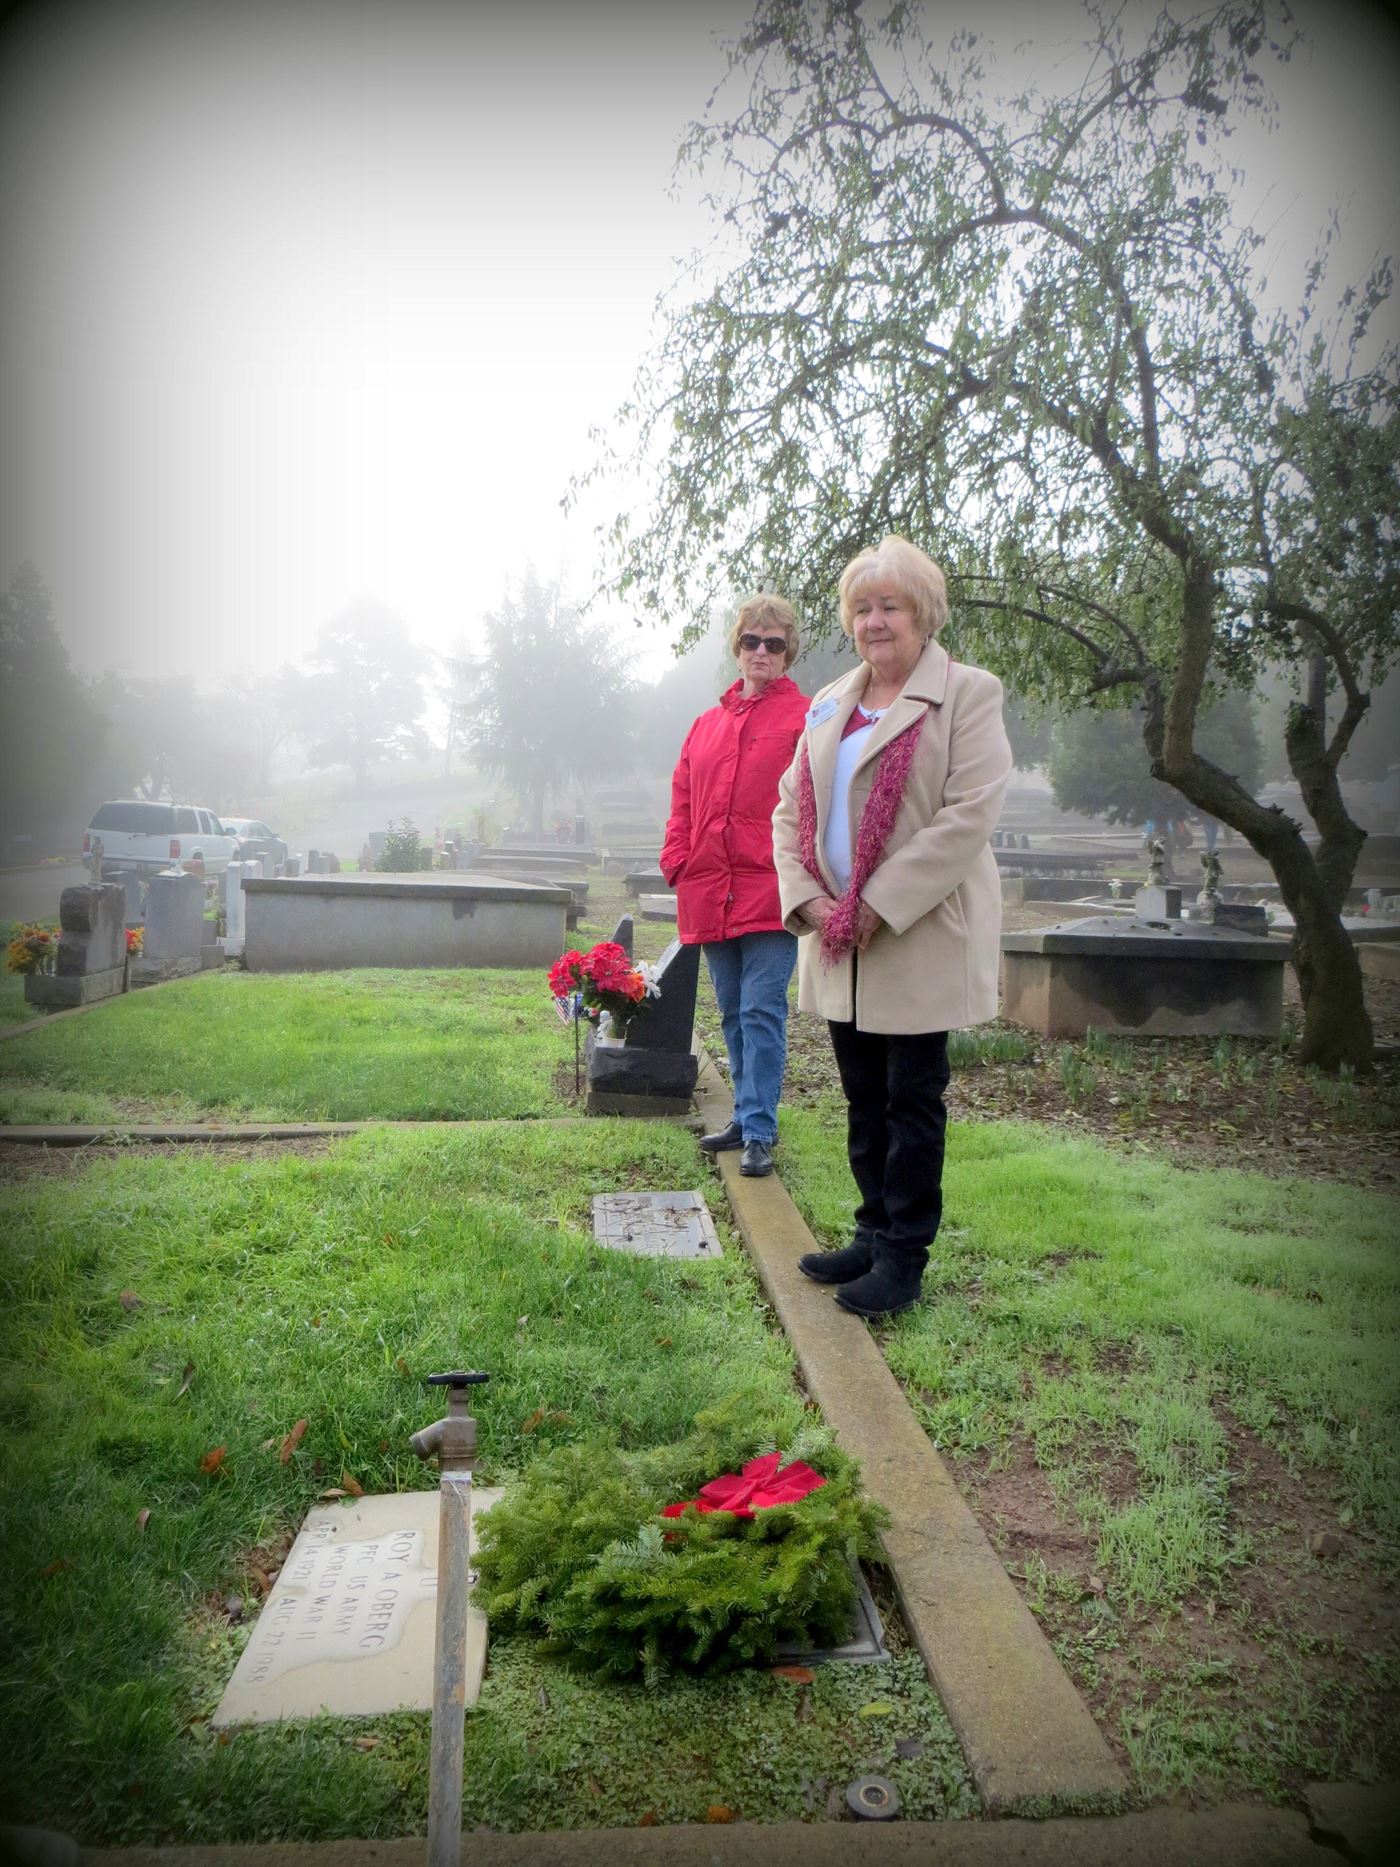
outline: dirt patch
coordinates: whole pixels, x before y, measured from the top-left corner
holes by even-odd
[[[73,1146],[55,1146],[38,1143],[0,1142],[0,1184],[47,1178],[59,1178],[85,1169],[96,1161],[131,1157],[136,1150],[176,1152],[182,1157],[216,1158],[221,1161],[258,1159],[290,1154],[313,1157],[325,1154],[336,1144],[336,1136],[293,1139],[208,1143],[161,1143],[151,1142],[95,1143]]]
[[[996,1457],[982,1452],[951,1464],[953,1476],[1026,1601],[1063,1660],[1124,1767],[1135,1771],[1134,1748],[1153,1727],[1180,1729],[1187,1746],[1209,1728],[1233,1733],[1209,1774],[1230,1795],[1294,1793],[1330,1759],[1341,1774],[1361,1760],[1385,1777],[1400,1769],[1400,1696],[1389,1683],[1400,1670],[1400,1592],[1393,1574],[1393,1552],[1340,1524],[1338,1497],[1326,1471],[1296,1467],[1220,1406],[1216,1408],[1230,1446],[1230,1528],[1250,1553],[1214,1594],[1195,1594],[1175,1608],[1134,1612],[1116,1598],[1112,1578],[1095,1572],[1095,1538],[1060,1501],[1024,1439]],[[1093,1450],[1094,1489],[1116,1505],[1128,1502],[1140,1489],[1131,1460]],[[1318,1556],[1314,1538],[1336,1536],[1336,1554]]]

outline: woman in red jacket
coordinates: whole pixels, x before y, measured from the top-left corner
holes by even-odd
[[[791,762],[806,719],[807,700],[786,673],[800,646],[792,608],[780,597],[759,594],[742,604],[729,641],[741,674],[715,707],[700,716],[687,735],[673,778],[671,812],[660,860],[661,873],[677,893],[680,940],[702,945],[718,1002],[734,1092],[734,1116],[726,1128],[701,1138],[700,1146],[712,1152],[742,1147],[741,1172],[752,1177],[770,1174],[777,1131],[776,1112],[786,1058],[787,995],[798,943],[784,928],[772,851],[772,816],[778,800],[778,781]]]

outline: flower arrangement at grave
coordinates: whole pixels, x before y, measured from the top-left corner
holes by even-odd
[[[142,953],[144,945],[144,927],[135,926],[125,929],[125,949],[128,957],[137,957]]]
[[[560,1015],[585,1018],[596,1023],[604,1011],[609,1012],[614,1029],[624,1030],[629,1020],[645,1007],[647,997],[660,995],[647,967],[634,963],[620,944],[604,940],[584,954],[572,949],[558,959],[548,973],[549,987],[557,1005],[568,1005],[569,1011]]]
[[[28,975],[52,973],[58,948],[59,930],[57,925],[31,924],[19,925],[8,944],[6,956],[6,970],[12,973]]]
[[[878,1554],[877,1532],[888,1515],[860,1492],[857,1468],[823,1428],[806,1425],[780,1450],[753,1420],[752,1399],[738,1394],[718,1409],[700,1415],[686,1440],[647,1451],[626,1451],[602,1437],[563,1446],[538,1459],[482,1521],[476,1597],[495,1627],[535,1637],[540,1651],[594,1676],[659,1683],[671,1670],[713,1672],[775,1661],[784,1647],[838,1644],[848,1638],[857,1597],[854,1562]]]

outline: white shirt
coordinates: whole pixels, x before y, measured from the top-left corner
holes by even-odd
[[[868,735],[886,709],[871,711],[857,705],[856,714],[862,723],[843,738],[838,747],[829,809],[823,841],[823,855],[840,891],[844,892],[851,879],[853,856],[852,828],[850,813],[850,789],[855,766],[868,740]]]

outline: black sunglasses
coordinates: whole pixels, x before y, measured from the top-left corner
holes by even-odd
[[[760,637],[753,634],[745,633],[739,637],[739,647],[748,652],[755,652],[761,647],[766,649],[771,656],[786,655],[788,645],[785,637]]]

